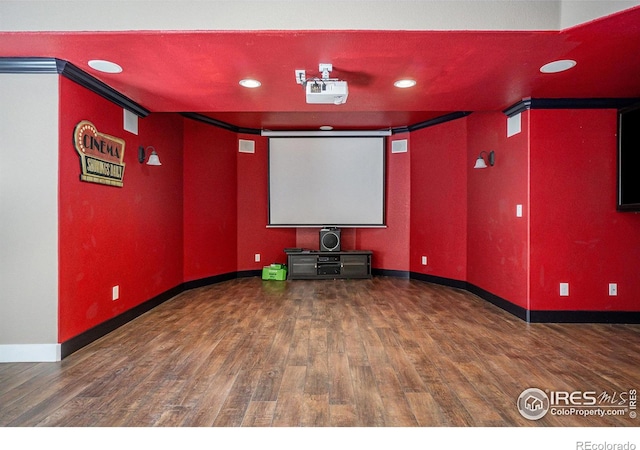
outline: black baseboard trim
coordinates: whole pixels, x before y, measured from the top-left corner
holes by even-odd
[[[179,285],[162,293],[155,297],[141,304],[126,311],[121,314],[98,325],[66,341],[61,344],[61,358],[63,359],[78,350],[147,312],[184,291],[183,285]]]
[[[258,277],[262,277],[262,271],[260,270],[245,270],[247,271],[242,271],[236,272],[236,278]]]
[[[372,268],[372,275],[375,276],[386,276],[398,278],[410,278],[410,273],[407,271],[380,269]]]
[[[462,289],[474,294],[484,300],[489,302],[498,307],[523,320],[527,321],[527,310],[516,305],[492,293],[465,281],[414,272],[411,272],[411,278],[417,280],[436,284],[458,289]]]
[[[460,289],[467,290],[468,284],[463,281],[447,278],[427,274],[412,272],[410,272],[410,278],[415,280],[427,282],[441,285],[454,288]]]
[[[468,282],[425,274],[410,272],[410,278],[412,279],[465,290],[498,307],[528,323],[582,323],[631,324],[640,324],[640,311],[606,311],[548,310],[528,310],[475,285]]]
[[[414,272],[382,269],[372,269],[372,275],[416,280],[468,291],[519,318],[529,323],[597,323],[620,324],[640,324],[640,311],[557,311],[527,310],[490,292],[464,281]],[[145,302],[66,341],[61,344],[61,355],[63,359],[78,350],[185,291],[240,278],[261,277],[261,270],[247,270],[227,273],[186,282],[164,292]]]
[[[533,310],[529,312],[529,322],[534,323],[587,323],[610,324],[640,324],[640,312],[636,311],[568,311],[564,310],[560,311],[548,311],[550,310],[540,311]]]
[[[529,323],[528,311],[524,308],[481,288],[467,282],[467,291],[474,294],[479,297],[515,316]]]
[[[63,359],[71,354],[120,327],[125,324],[185,291],[197,288],[211,285],[234,279],[261,275],[261,271],[243,271],[241,272],[233,272],[185,282],[170,289],[126,311],[119,315],[99,324],[92,328],[62,343],[61,344],[61,358]]]
[[[183,290],[184,291],[196,288],[204,287],[210,285],[222,282],[231,280],[237,278],[235,271],[228,273],[217,275],[195,280],[189,281],[182,284]]]

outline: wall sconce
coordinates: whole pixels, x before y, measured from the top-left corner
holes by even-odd
[[[487,156],[489,165],[494,167],[495,161],[495,154],[493,150],[488,153],[484,151],[481,151],[479,156],[478,157],[474,166],[474,169],[481,169],[486,168],[488,167],[483,156],[483,154]]]
[[[145,162],[146,156],[146,150],[151,149],[151,153],[147,162],[147,165],[153,165],[157,166],[162,165],[156,152],[154,146],[149,146],[145,149],[143,146],[139,146],[138,153],[138,159],[141,164]]]

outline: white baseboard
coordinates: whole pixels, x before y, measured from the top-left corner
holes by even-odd
[[[12,345],[0,345],[0,363],[17,362],[52,362],[61,361],[61,344],[14,344]]]

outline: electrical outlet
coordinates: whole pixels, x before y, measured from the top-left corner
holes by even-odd
[[[517,204],[516,207],[516,216],[518,217],[522,217],[523,215],[523,206],[521,204]]]
[[[119,285],[117,285],[112,287],[112,301],[118,300],[119,298]]]
[[[261,258],[261,255],[258,253],[257,252],[254,256],[255,263],[256,262],[260,262]]]
[[[560,283],[560,296],[569,296],[569,283]]]
[[[296,83],[299,84],[304,84],[306,80],[306,72],[307,71],[298,69],[299,70],[295,70]]]
[[[617,287],[617,283],[609,283],[609,296],[617,296],[618,291]]]
[[[422,256],[421,261],[422,265],[427,265],[427,256]]]

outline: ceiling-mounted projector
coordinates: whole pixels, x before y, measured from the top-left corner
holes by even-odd
[[[306,78],[305,70],[295,70],[296,82],[305,86],[306,102],[310,104],[335,104],[337,105],[346,103],[348,95],[348,86],[346,81],[342,81],[330,78],[329,74],[332,70],[332,64],[321,63],[318,68],[322,74],[320,78]]]
[[[348,95],[348,86],[346,81],[328,80],[309,80],[306,84],[306,102],[310,104],[342,104],[346,102]]]

